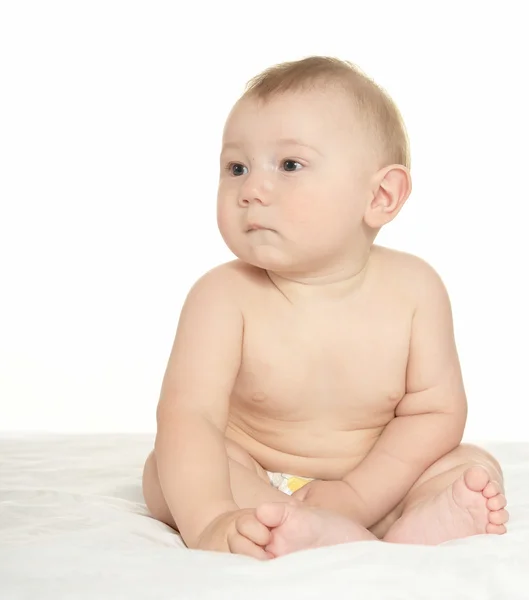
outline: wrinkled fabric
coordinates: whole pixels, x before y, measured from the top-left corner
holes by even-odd
[[[503,466],[510,515],[509,530],[505,536],[481,535],[433,547],[390,544],[369,541],[304,551],[263,563],[243,556],[188,550],[174,530],[150,517],[142,497],[141,480],[144,461],[153,446],[153,435],[103,435],[53,436],[0,434],[0,599],[5,600],[31,599],[54,600],[65,598],[86,599],[237,599],[253,600],[283,598],[306,600],[312,598],[377,600],[394,599],[529,599],[529,443],[477,443],[492,452]]]

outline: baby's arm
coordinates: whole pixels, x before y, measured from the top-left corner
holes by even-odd
[[[227,424],[230,394],[240,365],[243,324],[242,314],[235,297],[233,285],[219,267],[203,276],[192,288],[183,306],[175,339],[164,378],[157,413],[157,430],[155,450],[160,484],[167,504],[187,546],[195,547],[201,534],[212,521],[224,513],[238,509],[231,492],[228,461],[224,433]]]
[[[387,426],[369,454],[354,470],[343,478],[363,500],[364,510],[362,515],[355,515],[364,527],[370,527],[392,510],[403,498],[422,473],[439,458],[454,448],[461,442],[467,417],[467,403],[454,336],[452,315],[449,297],[441,280],[432,268],[420,260],[415,266],[418,298],[412,324],[412,330],[406,380],[406,393],[396,408],[395,417]]]

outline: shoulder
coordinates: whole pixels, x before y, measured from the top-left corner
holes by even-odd
[[[218,297],[219,295],[224,298],[241,299],[244,292],[248,292],[252,288],[266,280],[266,273],[262,270],[237,259],[216,266],[209,270],[197,279],[191,288],[189,294],[191,296],[199,294],[214,294]]]
[[[404,292],[416,305],[434,297],[443,298],[448,301],[448,294],[443,279],[436,269],[432,265],[422,258],[413,254],[377,245],[374,249],[380,268],[380,274],[386,281],[391,282],[400,290]]]

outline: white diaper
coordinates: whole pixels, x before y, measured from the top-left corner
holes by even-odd
[[[275,473],[267,471],[271,484],[277,489],[291,496],[296,491],[311,481],[312,479],[284,473]]]

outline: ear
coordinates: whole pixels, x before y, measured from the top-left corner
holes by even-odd
[[[392,165],[379,170],[373,179],[372,190],[372,197],[366,208],[364,216],[364,220],[367,225],[374,229],[379,229],[394,219],[410,195],[412,186],[410,173],[408,169],[402,165]]]

